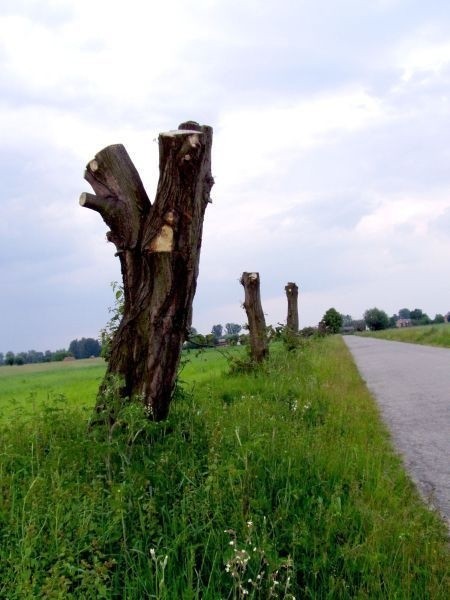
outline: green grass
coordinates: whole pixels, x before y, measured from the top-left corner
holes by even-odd
[[[188,350],[183,352],[181,361],[182,366],[179,379],[189,386],[195,386],[200,383],[219,377],[227,371],[227,357],[243,354],[245,348],[235,347],[227,347],[229,348],[209,349],[204,349],[200,351],[194,350]]]
[[[16,414],[25,415],[32,415],[38,409],[44,405],[54,406],[58,403],[68,407],[92,407],[94,402],[97,391],[105,371],[105,364],[103,359],[86,359],[67,362],[58,362],[0,367],[0,419],[9,418]]]
[[[84,407],[89,408],[93,407],[98,389],[105,372],[105,363],[102,358],[71,361],[21,365],[0,367],[0,419],[10,418],[14,415],[31,416],[45,406]],[[240,348],[229,348],[222,350],[207,349],[203,351],[184,351],[182,355],[182,367],[180,377],[186,387],[193,389],[198,383],[212,378],[224,372],[227,367],[226,356],[242,352]]]
[[[401,328],[370,332],[365,332],[361,335],[383,339],[406,342],[427,345],[450,348],[450,324],[441,324]]]
[[[11,600],[27,598],[201,599],[210,600],[246,598],[389,599],[446,600],[450,595],[447,537],[443,523],[423,506],[391,447],[388,435],[339,335],[314,341],[289,354],[276,347],[268,364],[253,374],[225,375],[226,360],[214,351],[194,356],[182,373],[187,392],[175,398],[168,421],[158,424],[144,422],[139,407],[129,406],[123,416],[123,426],[86,433],[86,411],[44,403],[32,418],[21,419],[18,412],[0,433],[0,597]],[[78,369],[88,377],[94,371]]]

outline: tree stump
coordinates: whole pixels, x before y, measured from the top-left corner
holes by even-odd
[[[159,165],[160,173],[155,202],[151,204],[137,171],[123,145],[119,144],[103,148],[87,166],[84,176],[96,194],[83,193],[80,198],[80,205],[98,211],[110,229],[106,238],[115,244],[121,267],[124,292],[124,315],[111,343],[111,351],[106,375],[98,396],[97,411],[108,413],[109,418],[114,420],[113,407],[106,406],[102,391],[111,375],[119,375],[123,383],[119,392],[123,398],[139,398],[146,408],[149,418],[160,420],[167,416],[176,378],[183,343],[191,325],[193,300],[197,282],[204,215],[214,181],[211,172],[212,128],[190,121],[181,124],[177,130],[159,134]]]
[[[265,319],[261,303],[259,273],[253,272],[252,273],[244,272],[239,282],[243,285],[245,292],[245,299],[243,305],[247,315],[248,321],[250,341],[250,354],[252,361],[258,363],[263,361],[268,355],[268,343]]]
[[[298,302],[298,286],[293,282],[288,282],[285,288],[287,299],[288,304],[287,319],[287,329],[293,333],[297,334],[299,330]]]

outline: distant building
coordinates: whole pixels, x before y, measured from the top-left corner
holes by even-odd
[[[406,318],[398,318],[396,322],[396,327],[399,328],[408,327],[412,326],[412,321],[410,318],[404,319]]]
[[[445,322],[449,323],[450,321],[450,312],[449,312],[444,316]]]
[[[340,328],[340,333],[344,335],[349,334],[353,334],[356,328],[351,325],[347,325],[349,326],[344,326]]]

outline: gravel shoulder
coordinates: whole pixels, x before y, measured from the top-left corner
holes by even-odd
[[[343,336],[346,344],[352,354],[359,371],[367,386],[379,405],[384,420],[391,432],[394,444],[404,459],[405,466],[426,502],[439,511],[450,527],[450,349],[433,347],[355,336]]]

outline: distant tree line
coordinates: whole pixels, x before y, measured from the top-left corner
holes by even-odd
[[[71,341],[69,347],[69,354],[77,359],[81,359],[93,357],[98,357],[101,352],[101,346],[98,340],[91,338],[84,338],[84,337],[79,340],[77,339]]]
[[[418,326],[423,325],[444,323],[446,318],[441,314],[436,314],[433,320],[425,313],[421,309],[417,308],[413,309],[403,308],[398,311],[398,315],[393,315],[390,319],[390,326],[395,326],[398,319],[410,320],[412,326]]]
[[[364,315],[364,319],[367,325],[370,330],[381,330],[389,328],[394,328],[400,326],[419,326],[444,323],[446,318],[441,314],[436,314],[433,320],[421,309],[417,308],[413,309],[403,308],[398,311],[398,313],[389,317],[385,311],[377,308],[372,308],[365,311]]]
[[[88,358],[92,356],[96,357],[100,355],[101,349],[100,343],[96,340],[92,338],[81,338],[81,340],[73,340],[70,342],[69,349],[61,349],[54,351],[46,350],[46,352],[31,350],[15,353],[11,351],[4,353],[0,351],[0,365],[20,365],[36,363],[55,362],[61,361],[68,357],[81,358]]]
[[[187,341],[185,343],[185,348],[192,349],[200,347],[213,347],[221,344],[234,345],[238,343],[244,344],[247,342],[248,334],[243,334],[239,335],[243,328],[241,325],[234,323],[226,323],[224,327],[220,324],[213,325],[211,333],[205,335],[198,333],[194,326],[190,329]]]
[[[239,335],[240,331],[242,330],[242,326],[238,324],[234,323],[226,323],[224,327],[220,324],[213,325],[211,333],[216,339],[226,338],[230,336]]]
[[[399,310],[397,314],[390,316],[384,311],[376,307],[365,310],[363,319],[356,320],[347,314],[340,314],[334,307],[327,310],[319,324],[317,330],[320,334],[347,333],[352,333],[356,331],[363,331],[367,328],[374,331],[390,328],[427,325],[444,323],[446,319],[443,314],[438,314],[432,319],[419,308],[411,309],[403,308]]]
[[[390,316],[384,311],[376,307],[365,310],[363,319],[354,319],[348,314],[341,314],[333,307],[326,311],[317,327],[306,327],[298,332],[297,337],[304,338],[319,335],[360,332],[369,329],[373,331],[398,327],[397,320],[402,319],[409,326],[444,323],[446,319],[442,314],[437,314],[433,320],[419,308],[411,309],[406,308],[400,309],[397,314]],[[234,345],[238,343],[242,345],[248,343],[248,334],[240,332],[248,327],[226,322],[225,326],[218,324],[213,325],[211,333],[205,335],[199,334],[195,328],[191,328],[185,348],[213,347],[221,344]],[[276,327],[269,326],[267,333],[269,340],[282,340],[285,333],[285,326],[280,324]]]
[[[4,354],[0,351],[0,365],[19,365],[35,363],[43,363],[48,362],[61,361],[65,358],[70,355],[68,351],[64,349],[58,349],[60,350],[53,351],[47,350],[44,352],[32,350],[15,353],[11,351],[9,351]]]

